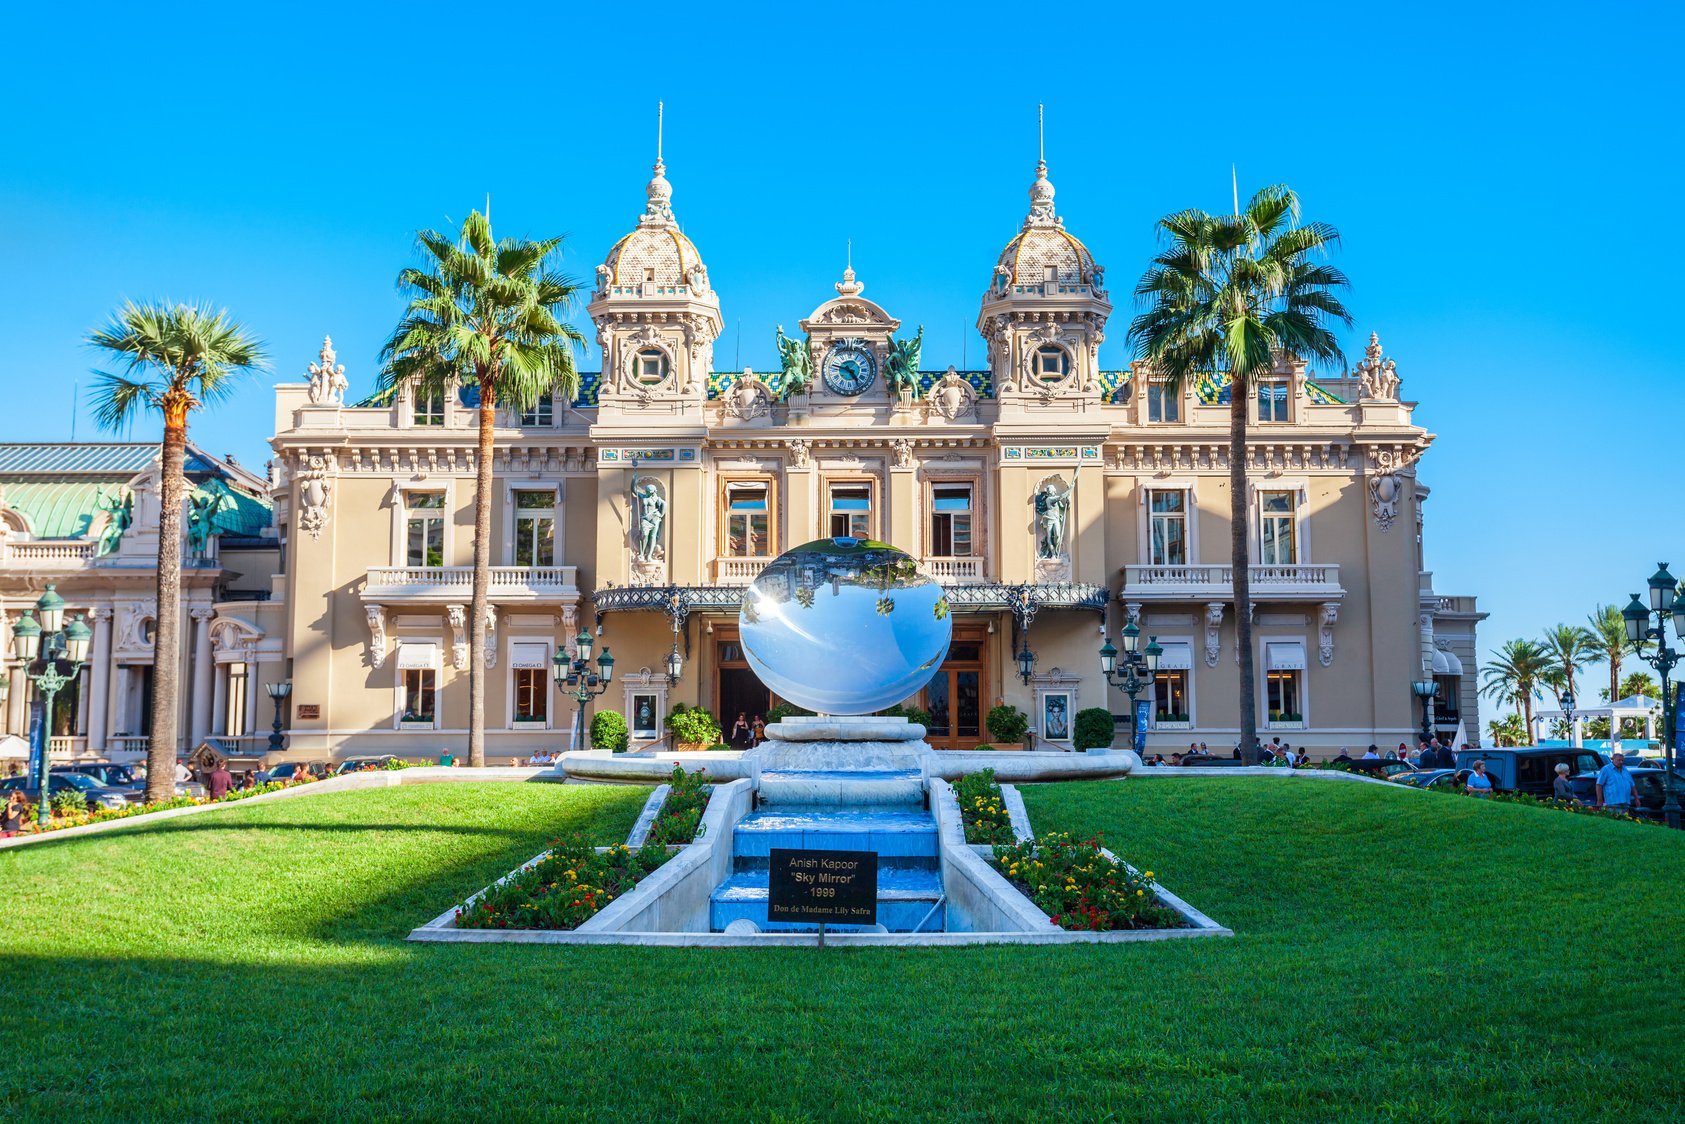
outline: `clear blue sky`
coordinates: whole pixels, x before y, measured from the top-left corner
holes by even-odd
[[[199,443],[261,466],[273,424],[268,382],[298,378],[330,332],[357,393],[370,385],[378,346],[400,309],[392,278],[410,260],[413,231],[459,220],[489,193],[500,234],[569,235],[569,267],[583,280],[639,212],[653,150],[655,100],[667,102],[666,156],[677,214],[707,259],[727,317],[717,365],[742,364],[775,367],[774,324],[792,325],[833,291],[848,238],[867,294],[926,335],[926,366],[979,362],[984,348],[971,327],[990,266],[1024,214],[1035,158],[1035,103],[1047,103],[1047,153],[1061,214],[1095,252],[1120,296],[1154,249],[1153,220],[1182,206],[1228,207],[1232,162],[1243,192],[1280,180],[1299,190],[1309,215],[1339,227],[1356,319],[1349,354],[1377,329],[1436,443],[1421,471],[1432,488],[1427,554],[1441,592],[1476,592],[1489,612],[1484,648],[1625,597],[1664,558],[1685,573],[1685,534],[1676,515],[1680,357],[1672,254],[1644,232],[1676,211],[1683,171],[1680,7],[1661,3],[1494,5],[1093,6],[949,5],[547,5],[524,10],[418,4],[376,13],[347,5],[22,7],[10,12],[0,173],[7,257],[4,439],[69,437],[73,388],[96,359],[79,341],[124,298],[207,300],[228,306],[271,345],[275,374],[193,425]],[[1102,363],[1124,366],[1127,307],[1120,307]],[[1641,518],[1660,479],[1668,514]],[[96,435],[84,410],[76,436]]]

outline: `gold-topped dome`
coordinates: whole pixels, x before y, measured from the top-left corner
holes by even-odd
[[[1003,291],[1015,286],[1048,284],[1101,286],[1103,273],[1086,246],[1066,229],[1054,210],[1054,187],[1048,179],[1045,161],[1038,160],[1035,180],[1029,191],[1031,206],[1019,233],[1008,242],[999,256],[991,282],[992,290]]]
[[[686,286],[696,293],[707,292],[706,267],[694,244],[682,233],[671,206],[672,188],[665,176],[665,166],[658,151],[652,178],[646,189],[646,208],[633,231],[615,243],[598,271],[601,283],[609,288],[635,286],[651,283],[664,288]]]

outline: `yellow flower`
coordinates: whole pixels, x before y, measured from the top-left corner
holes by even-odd
[[[1145,872],[1144,877],[1148,879],[1152,879],[1155,873],[1149,870]]]
[[[1144,896],[1144,891],[1139,889],[1136,892],[1138,897]]]

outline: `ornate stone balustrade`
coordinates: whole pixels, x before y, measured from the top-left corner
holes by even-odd
[[[370,567],[363,597],[365,601],[398,604],[407,602],[424,603],[466,602],[471,594],[473,575],[472,566],[403,566],[399,567]],[[577,571],[575,566],[550,566],[546,567],[490,567],[489,596],[494,603],[578,601]]]
[[[1126,565],[1122,600],[1224,600],[1232,597],[1233,571],[1231,565]],[[1290,564],[1286,565],[1254,565],[1249,568],[1251,592],[1255,601],[1342,599],[1344,592],[1339,580],[1339,567],[1335,564]]]
[[[960,583],[974,583],[986,581],[985,559],[981,557],[925,557],[920,560],[920,568],[936,581],[944,585]]]
[[[725,558],[717,559],[714,564],[714,580],[717,585],[749,585],[773,559],[769,557],[748,557],[746,558]]]
[[[53,565],[72,564],[81,565],[90,562],[95,556],[96,543],[89,541],[6,541],[0,555],[0,561],[9,566]]]

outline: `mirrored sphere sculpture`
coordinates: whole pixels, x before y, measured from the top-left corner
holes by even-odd
[[[788,702],[821,713],[843,715],[868,714],[907,700],[928,682],[947,653],[952,631],[948,601],[940,585],[919,572],[913,558],[889,544],[864,539],[844,537],[814,541],[788,551],[767,565],[745,593],[739,619],[743,651],[752,669],[766,686]]]

